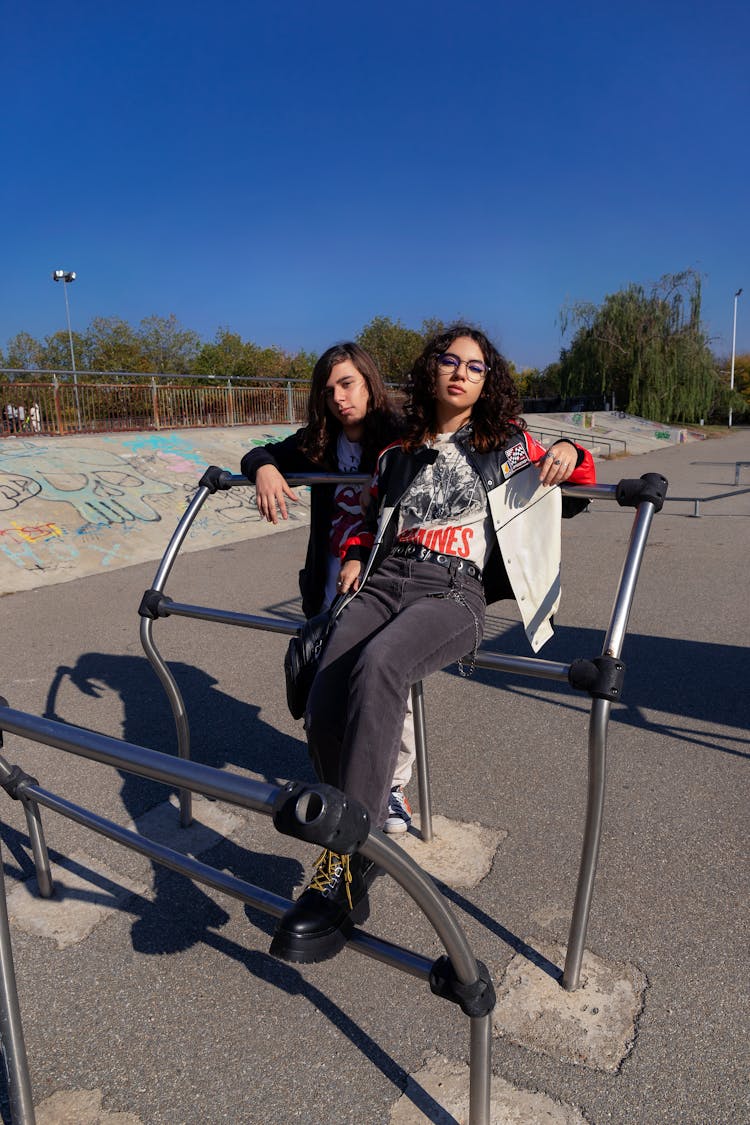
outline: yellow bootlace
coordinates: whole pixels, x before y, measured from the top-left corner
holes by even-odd
[[[315,864],[317,871],[308,888],[324,894],[335,885],[338,880],[343,877],[349,908],[353,908],[350,890],[352,878],[349,865],[350,855],[336,853],[327,849],[322,852]]]

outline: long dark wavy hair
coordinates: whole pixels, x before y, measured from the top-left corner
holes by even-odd
[[[458,337],[469,337],[479,346],[488,369],[480,396],[471,410],[472,444],[480,452],[501,448],[509,439],[512,427],[525,430],[525,423],[520,417],[521,403],[508,363],[482,331],[468,324],[455,324],[431,339],[413,366],[405,409],[406,426],[402,444],[407,451],[413,451],[435,436],[437,427],[436,406],[436,387],[438,360]]]
[[[361,469],[365,472],[371,471],[381,450],[403,431],[403,422],[394,414],[382,376],[373,358],[355,342],[344,342],[332,346],[321,355],[313,370],[307,413],[308,420],[298,448],[313,462],[323,463],[335,455],[335,445],[342,427],[326,407],[326,384],[336,364],[349,360],[364,378],[368,388],[369,404],[363,427]]]

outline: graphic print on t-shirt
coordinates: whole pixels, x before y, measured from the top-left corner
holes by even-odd
[[[454,522],[458,516],[465,517],[480,510],[483,514],[486,506],[486,495],[476,473],[464,455],[451,441],[440,452],[434,464],[424,466],[415,479],[401,501],[401,516],[409,523],[445,523]]]
[[[354,535],[363,521],[363,516],[360,500],[362,487],[342,484],[336,487],[334,501],[334,515],[332,520],[330,538],[330,553],[338,558],[343,544],[350,536]]]
[[[363,515],[360,502],[361,486],[354,486],[346,484],[341,484],[335,487],[332,518],[329,540],[331,555],[338,560],[344,542],[355,533],[363,521]],[[339,471],[343,473],[356,473],[361,463],[362,449],[361,443],[350,441],[342,431],[337,438],[337,459]]]
[[[434,464],[423,467],[401,501],[398,537],[399,542],[417,542],[431,550],[468,559],[480,566],[484,565],[490,527],[485,525],[489,519],[486,493],[477,474],[464,454],[452,440],[442,442],[438,440],[439,454]]]

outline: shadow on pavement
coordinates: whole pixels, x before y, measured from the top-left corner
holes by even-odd
[[[216,689],[216,680],[197,667],[177,663],[170,665],[185,700],[191,724],[191,743],[195,760],[219,769],[233,764],[261,775],[270,785],[292,778],[313,779],[312,769],[302,742],[283,734],[261,720],[257,706],[241,702]],[[57,711],[59,690],[66,679],[85,695],[97,697],[105,690],[119,695],[124,710],[123,739],[128,742],[176,754],[176,737],[170,707],[147,659],[91,652],[82,655],[74,667],[60,666],[48,693],[45,717],[67,722]],[[159,954],[181,951],[207,938],[208,931],[226,925],[230,916],[190,879],[154,864],[153,899],[129,900],[125,910],[139,915],[132,926],[133,948],[142,953]],[[221,845],[221,864],[246,881],[255,882],[289,898],[303,871],[298,861],[254,852],[225,840]],[[133,821],[167,798],[174,788],[120,771],[123,782],[121,793],[124,807]]]
[[[740,757],[750,757],[750,693],[747,689],[747,647],[629,633],[625,639],[622,655],[626,668],[622,703],[613,704],[611,722],[667,734],[675,739]],[[528,676],[477,669],[474,676],[477,682],[517,694],[544,694],[557,705],[566,706],[565,697],[578,709],[578,700],[588,700],[587,695],[559,683]],[[578,658],[592,659],[602,653],[605,631],[557,626],[553,637],[539,655],[544,659],[567,664]],[[484,640],[483,649],[503,655],[530,656],[528,644],[520,625],[514,625],[501,635]],[[725,745],[719,745],[709,731],[691,727],[690,722],[725,727],[718,736]],[[737,736],[728,733],[726,728],[736,728]],[[455,665],[449,672],[458,675]]]

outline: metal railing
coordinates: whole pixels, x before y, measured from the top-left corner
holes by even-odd
[[[617,500],[618,505],[637,508],[601,655],[592,660],[579,659],[567,664],[533,658],[499,655],[478,649],[476,665],[488,669],[555,680],[591,694],[587,803],[581,858],[562,983],[565,990],[575,990],[579,983],[602,828],[608,723],[612,701],[619,701],[623,666],[620,659],[626,628],[645,546],[654,514],[661,509],[668,482],[657,474],[647,474],[636,481],[621,481],[618,485],[562,486],[563,495]],[[174,677],[152,639],[154,622],[161,617],[179,616],[288,635],[297,634],[299,621],[269,618],[177,602],[163,592],[180,549],[198,513],[210,495],[236,487],[253,487],[246,478],[212,466],[205,472],[164,553],[151,588],[145,592],[139,608],[141,645],[168,697],[176,728],[179,757],[190,759],[190,731],[186,708]],[[427,842],[432,840],[431,804],[423,688],[420,682],[412,688],[422,838]],[[369,477],[333,474],[309,474],[285,478],[291,486],[333,483],[367,483]],[[183,826],[191,822],[190,793],[180,793],[180,815]]]
[[[194,381],[186,386],[152,376],[139,382],[114,381],[109,382],[62,382],[55,376],[52,382],[0,381],[0,436],[61,435],[71,433],[92,433],[258,424],[293,424],[306,416],[310,384],[295,380],[254,380],[254,385],[244,385],[230,379],[212,381],[210,385],[201,385]]]
[[[590,435],[585,432],[545,427],[541,428],[534,426],[533,419],[527,423],[529,431],[543,443],[545,438],[552,438],[557,439],[566,438],[590,449],[597,450],[601,447],[606,447],[606,456],[611,456],[613,443],[622,448],[616,451],[624,454],[627,454],[627,442],[623,439],[608,437],[607,438]]]
[[[734,477],[733,486],[736,487],[740,484],[741,469],[750,467],[750,461],[744,460],[739,460],[734,462]],[[699,462],[693,462],[693,464],[703,464],[713,466],[719,466],[724,467],[729,465],[733,462],[704,461]]]
[[[280,787],[243,778],[223,770],[174,757],[93,731],[14,710],[0,697],[0,747],[3,731],[133,774],[271,816],[278,831],[326,847],[332,846],[334,834],[352,813],[352,824],[365,825],[365,835],[354,848],[394,878],[428,919],[446,951],[446,959],[433,960],[355,928],[347,945],[366,956],[425,980],[438,978],[446,990],[435,992],[461,1004],[458,990],[451,987],[452,976],[476,995],[474,1014],[463,1008],[470,1020],[470,1125],[490,1125],[491,1015],[496,998],[488,970],[475,959],[466,937],[445,900],[422,869],[382,833],[368,831],[366,812],[331,786],[290,783]],[[33,853],[40,895],[50,898],[53,888],[49,859],[41,828],[39,806],[47,808],[170,869],[279,918],[292,905],[286,899],[151,840],[41,787],[38,781],[0,755],[0,785],[29,812],[26,823],[35,825]],[[0,867],[0,1034],[7,1071],[12,1125],[34,1125],[35,1116],[13,960],[4,877]]]
[[[49,372],[0,368],[0,436],[62,435],[76,433],[105,433],[241,425],[303,424],[308,412],[309,380],[291,378],[249,377],[222,377],[104,372],[77,373],[77,382],[72,381],[73,372]],[[599,438],[577,430],[534,426],[533,413],[527,427],[538,439],[567,437],[596,451],[606,450],[605,456],[611,456],[614,444],[618,451],[627,452],[627,442],[613,437]],[[403,398],[404,385],[387,383],[394,405]]]

